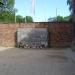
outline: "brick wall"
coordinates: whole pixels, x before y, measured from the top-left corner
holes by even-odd
[[[68,46],[70,46],[72,41],[72,23],[46,23],[48,22],[42,23],[43,22],[39,23],[28,23],[14,24],[0,24],[0,45],[3,46],[7,46],[11,47],[16,46],[16,41],[17,37],[16,39],[16,33],[18,28],[48,28],[49,34],[49,46],[52,47]]]

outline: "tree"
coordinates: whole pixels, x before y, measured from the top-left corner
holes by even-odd
[[[72,19],[73,24],[73,28],[72,26],[73,30],[73,31],[72,35],[73,33],[72,41],[72,50],[74,50],[75,52],[75,0],[67,0],[69,7],[70,5],[71,10],[69,10],[73,13],[71,13],[72,15],[72,17],[73,21]]]
[[[56,18],[58,23],[59,22],[64,22],[65,21],[63,17],[62,16],[58,16]]]
[[[0,15],[0,22],[5,23],[13,23],[14,21],[14,16],[15,18],[14,14],[11,13],[7,11],[6,13],[5,11],[1,14]]]
[[[0,0],[2,3],[3,1],[3,5],[4,6],[0,7],[0,22],[7,23],[15,22],[15,17],[16,9],[14,8],[15,0]]]
[[[49,17],[48,21],[51,22],[49,21],[54,22],[63,22],[64,20],[65,19],[61,16],[56,16],[58,17],[55,17],[51,19]]]
[[[0,12],[3,7],[4,5],[1,1],[0,4]]]
[[[75,0],[67,0],[67,5],[69,5],[69,10],[71,11],[72,21],[74,21],[75,23]]]
[[[24,23],[25,21],[25,20],[21,15],[17,15],[16,18],[16,22],[19,23]]]
[[[72,11],[73,9],[73,0],[67,0],[67,5],[69,5],[69,10]]]
[[[64,17],[64,21],[67,22],[72,22],[72,16],[71,15],[69,16]]]
[[[12,12],[14,8],[15,0],[0,0],[2,3],[3,1],[4,6],[3,6],[1,11],[7,11]]]
[[[16,22],[18,23],[22,23],[26,22],[29,23],[33,22],[33,20],[31,16],[22,17],[21,15],[17,15],[16,18]]]
[[[33,18],[30,16],[26,16],[26,22],[29,23],[33,22]]]
[[[70,16],[62,17],[64,16],[56,16],[58,17],[50,18],[49,17],[48,22],[71,22],[72,21],[72,17]]]
[[[1,1],[0,3],[0,7],[2,7],[4,5]]]

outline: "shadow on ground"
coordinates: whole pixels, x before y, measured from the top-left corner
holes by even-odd
[[[75,75],[75,64],[70,60],[66,57],[64,51],[65,49],[58,50],[52,49],[45,49],[47,50],[43,49],[45,50],[41,49],[43,50],[37,49],[39,50],[35,49],[34,50],[32,49],[26,49],[14,48],[10,48],[12,49],[8,49],[6,50],[0,51],[0,74],[3,75]]]

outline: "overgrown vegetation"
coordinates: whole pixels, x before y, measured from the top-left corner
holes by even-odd
[[[0,0],[0,23],[13,23],[18,22],[16,23],[21,23],[28,22],[26,23],[33,22],[33,18],[30,16],[22,17],[24,16],[19,15],[15,15],[15,14],[17,11],[18,10],[14,8],[15,0]],[[69,10],[71,11],[71,15],[69,16],[64,17],[59,15],[59,16],[51,18],[48,19],[48,22],[72,22],[73,21],[72,12],[74,7],[73,2],[73,0],[67,0],[67,5],[69,5]]]
[[[70,15],[71,16],[62,17],[64,16],[59,16],[51,18],[48,19],[48,22],[72,22],[72,16]]]
[[[33,22],[33,20],[31,16],[22,17],[21,15],[15,15],[17,11],[18,10],[14,8],[15,0],[0,0],[0,23],[16,23],[14,22],[19,23],[29,22],[27,23],[32,22]]]
[[[64,17],[59,15],[59,16],[51,18],[48,19],[48,22],[72,22],[73,20],[73,16],[75,18],[73,15],[74,4],[73,0],[67,0],[67,5],[69,5],[69,9],[71,13],[69,16]]]

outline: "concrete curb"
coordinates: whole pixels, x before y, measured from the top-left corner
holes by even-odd
[[[0,51],[4,51],[12,48],[14,47],[0,47]]]

